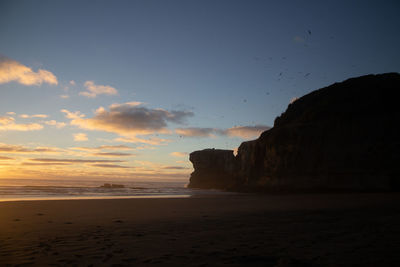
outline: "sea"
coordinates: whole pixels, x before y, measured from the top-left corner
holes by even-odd
[[[233,194],[216,190],[200,190],[187,188],[187,181],[112,181],[90,180],[53,180],[31,179],[0,179],[0,202],[9,201],[23,201],[46,200],[103,199],[132,198],[186,198],[190,197],[218,195]]]

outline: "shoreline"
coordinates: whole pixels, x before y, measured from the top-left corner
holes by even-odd
[[[0,265],[25,264],[35,266],[61,265],[94,266],[171,265],[197,266],[201,265],[256,266],[292,266],[297,263],[307,266],[393,265],[400,264],[400,194],[392,193],[356,194],[248,195],[211,196],[186,198],[162,198],[110,199],[0,202]]]
[[[107,200],[116,199],[133,199],[162,198],[187,198],[192,196],[190,195],[138,195],[136,196],[96,196],[90,197],[92,196],[83,197],[85,196],[69,197],[71,196],[65,197],[43,197],[21,198],[0,198],[0,203],[5,202],[14,202],[35,201],[48,201],[69,200],[100,200],[105,199],[103,200],[109,199]]]

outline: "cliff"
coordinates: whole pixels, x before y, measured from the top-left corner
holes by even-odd
[[[389,191],[400,189],[400,133],[399,129],[400,115],[397,96],[400,89],[400,75],[396,73],[369,75],[350,79],[312,92],[291,103],[283,114],[275,119],[273,128],[265,132],[256,140],[245,142],[240,145],[237,156],[227,161],[218,158],[214,153],[212,162],[220,160],[218,166],[213,163],[208,164],[206,159],[210,155],[200,150],[189,155],[195,170],[191,177],[189,187],[213,188],[242,191]],[[218,180],[217,173],[224,173],[223,182]],[[214,174],[213,178],[207,176],[211,168]],[[200,169],[197,168],[200,157],[203,163]],[[202,180],[207,180],[206,186],[203,186]]]

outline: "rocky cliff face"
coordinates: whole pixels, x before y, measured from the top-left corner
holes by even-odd
[[[197,168],[197,159],[202,158],[204,163],[209,155],[201,151],[192,153],[190,159],[193,163],[195,171],[191,178],[190,187],[215,188],[232,190],[267,191],[322,191],[326,190],[343,191],[367,191],[400,190],[400,126],[400,112],[397,95],[400,90],[400,75],[395,73],[388,74],[371,75],[350,79],[315,91],[300,98],[290,105],[282,115],[276,118],[273,128],[265,132],[256,140],[242,143],[235,158],[228,160],[229,164],[211,165],[203,164],[201,169]],[[222,182],[215,183],[204,178],[210,168],[215,173],[229,173]],[[207,180],[207,187],[203,186],[202,180]],[[217,154],[212,162],[217,160]],[[213,179],[218,179],[216,174]]]

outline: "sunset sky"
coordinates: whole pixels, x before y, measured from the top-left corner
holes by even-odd
[[[260,133],[272,126],[275,117],[281,114],[292,100],[314,90],[351,77],[374,73],[400,72],[400,5],[397,1],[150,1],[9,1],[1,0],[0,5],[0,178],[93,179],[188,179],[192,167],[187,155],[192,151],[207,148],[236,149],[243,141],[257,138]]]

